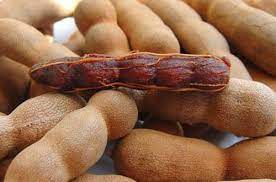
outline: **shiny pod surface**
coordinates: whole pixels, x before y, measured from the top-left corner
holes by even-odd
[[[153,89],[160,90],[183,91],[195,90],[208,91],[217,91],[223,89],[227,84],[229,80],[229,74],[230,64],[226,59],[208,55],[167,54],[158,54],[143,52],[140,52],[118,57],[113,57],[97,54],[92,54],[81,57],[69,57],[35,65],[31,68],[30,73],[31,77],[36,81],[62,91],[71,92],[82,90],[99,89],[117,86],[122,86],[139,89]]]

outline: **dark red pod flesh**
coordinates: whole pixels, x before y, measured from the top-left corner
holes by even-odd
[[[80,90],[97,89],[118,86],[122,86],[139,89],[152,89],[178,91],[196,90],[209,91],[215,91],[223,89],[227,84],[229,80],[230,64],[224,59],[209,55],[166,54],[158,54],[143,52],[138,52],[119,57],[113,57],[95,54],[88,55],[84,57],[66,58],[55,60],[50,62],[37,64],[31,68],[30,75],[35,81],[49,86],[55,89],[71,92]]]

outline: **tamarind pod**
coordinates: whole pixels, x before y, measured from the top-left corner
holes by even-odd
[[[232,180],[251,179],[257,179],[268,178],[275,179],[276,175],[275,166],[276,158],[275,154],[276,148],[275,137],[266,137],[244,141],[224,150],[219,148],[214,145],[203,140],[181,137],[147,129],[134,129],[131,133],[121,140],[114,151],[113,156],[115,167],[119,174],[125,175],[138,181],[152,182],[159,181],[218,181],[232,179]]]
[[[240,136],[254,137],[267,135],[276,129],[276,96],[274,91],[262,83],[232,78],[229,83],[223,91],[217,93],[191,92],[187,93],[179,92],[159,92],[151,91],[140,93],[142,92],[129,89],[124,91],[133,96],[138,106],[140,112],[144,112],[151,113],[154,118],[192,124],[204,122],[221,131],[228,131]]]
[[[99,55],[93,55],[82,58],[65,58],[46,63],[38,64],[33,67],[30,71],[31,77],[38,82],[45,84],[55,89],[71,92],[77,90],[81,90],[105,88],[112,86],[124,86],[132,88],[145,89],[153,89],[179,91],[193,90],[214,91],[220,90],[224,88],[228,82],[229,78],[229,68],[230,66],[227,60],[208,55],[196,55],[174,54],[156,54],[139,52],[141,53],[135,53],[124,56],[111,58]]]
[[[75,182],[135,182],[135,181],[127,177],[126,177],[119,175],[95,175],[89,174],[85,174],[81,176],[74,180],[72,181]]]
[[[182,47],[188,52],[194,54],[208,54],[215,55],[219,57],[226,57],[230,60],[231,64],[231,68],[230,77],[252,80],[248,72],[242,62],[237,57],[230,53],[230,50],[227,42],[220,32],[216,28],[209,24],[203,21],[196,11],[189,7],[185,2],[178,0],[158,0],[160,1],[152,0],[143,0],[142,2],[146,5],[160,17],[166,25],[170,27],[175,34],[179,41]]]
[[[267,72],[275,76],[276,74],[276,50],[276,35],[276,17],[258,9],[249,6],[241,0],[210,0],[207,5],[204,4],[204,0],[202,1],[191,2],[191,0],[186,0],[193,8],[193,5],[198,6],[208,6],[204,8],[206,12],[202,13],[207,21],[214,25],[229,41],[240,53],[262,69]],[[198,3],[200,5],[195,5]]]
[[[78,55],[83,55],[84,48],[85,44],[85,40],[82,34],[78,31],[77,31],[71,35],[69,39],[64,45],[66,47]]]
[[[144,121],[143,126],[143,128],[151,129],[164,132],[170,134],[180,136],[184,136],[184,132],[182,127],[180,123],[178,122],[167,121],[161,120],[150,120],[148,121]]]
[[[66,5],[63,1],[57,0],[37,0],[32,2],[31,4],[29,0],[4,0],[0,2],[0,18],[10,18],[18,20],[24,22],[37,28],[40,28],[46,26],[64,18],[71,15],[80,0],[66,0]]]
[[[81,175],[91,166],[96,163],[104,152],[107,143],[107,139],[117,139],[129,133],[134,126],[137,120],[138,112],[134,101],[128,96],[118,91],[107,90],[96,93],[89,101],[87,106],[81,109],[72,112],[66,116],[40,140],[19,153],[12,162],[6,174],[5,181],[47,181],[69,181]]]
[[[196,10],[197,13],[200,14],[203,19],[206,20],[208,10],[211,4],[212,2],[213,4],[213,0],[181,0],[185,2],[195,10]]]
[[[11,152],[15,150],[19,151],[30,145],[40,139],[46,132],[52,128],[68,113],[83,106],[81,101],[75,97],[65,95],[57,94],[46,94],[30,99],[26,101],[20,105],[9,115],[0,117],[0,160],[6,156]]]
[[[147,129],[134,129],[131,133],[121,140],[114,151],[112,156],[116,171],[120,174],[131,178],[138,181],[148,182],[167,181],[181,182],[184,181],[215,181],[222,180],[225,174],[226,164],[225,154],[217,147],[206,141],[197,139],[181,137]]]
[[[30,84],[30,86],[28,94],[28,98],[31,98],[39,96],[50,92],[54,92],[55,90],[48,87],[44,85],[38,83],[33,80],[32,80]]]
[[[179,43],[177,39],[171,30],[163,23],[161,19],[146,6],[141,3],[137,0],[123,0],[125,1],[117,0],[111,0],[117,12],[118,19],[118,23],[123,30],[126,34],[129,40],[132,50],[136,50],[140,51],[160,53],[180,53],[180,47]]]
[[[272,137],[268,136],[268,137],[261,138],[243,141],[237,144],[236,144],[225,150],[227,157],[228,161],[226,175],[225,179],[229,180],[248,179],[259,179],[263,178],[276,179],[276,168],[275,170],[276,162],[276,157],[275,153],[276,147],[276,137]]]
[[[274,0],[242,0],[249,5],[262,10],[268,12],[266,13],[270,13],[272,15],[276,16],[276,1]]]
[[[26,98],[28,91],[30,82],[30,78],[28,74],[28,69],[27,67],[12,60],[6,57],[1,56],[3,57],[0,57],[0,90],[1,94],[0,99],[0,112],[4,112],[4,113],[8,114]]]
[[[85,36],[85,44],[84,48],[86,53],[92,53],[90,52],[96,53],[114,55],[121,55],[130,52],[130,50],[127,38],[125,34],[117,24],[117,17],[115,8],[109,0],[84,0],[79,3],[76,9],[74,16],[77,25],[82,34]]]
[[[43,35],[44,33],[44,35],[48,41],[49,43],[53,43],[54,42],[54,38],[53,35],[54,37],[53,33],[54,35],[53,25],[47,25],[49,26],[45,26],[38,29]]]
[[[61,58],[67,56],[78,56],[63,46],[55,43],[51,43],[46,39],[44,35],[34,28],[28,25],[23,23],[16,20],[3,18],[4,19],[0,19],[0,30],[1,28],[0,37],[1,44],[0,47],[0,54],[8,57],[27,66],[31,66],[39,62]]]

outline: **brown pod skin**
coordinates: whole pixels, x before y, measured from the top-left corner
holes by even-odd
[[[180,53],[180,46],[178,41],[174,34],[162,21],[158,16],[147,7],[141,3],[137,0],[111,0],[117,12],[118,19],[118,23],[123,30],[126,34],[129,40],[132,50],[136,50],[141,51],[159,53]]]
[[[0,18],[10,18],[18,20],[26,23],[37,28],[41,28],[52,24],[57,21],[69,16],[73,13],[76,7],[80,0],[66,0],[66,5],[63,1],[49,0],[37,0],[32,2],[31,4],[29,0],[4,0],[0,2]]]
[[[82,34],[78,31],[76,31],[76,32],[72,34],[67,42],[63,44],[66,47],[78,55],[82,56],[84,51],[85,41],[85,40]]]
[[[65,116],[61,121],[37,142],[28,147],[18,154],[12,162],[6,174],[5,181],[20,181],[24,182],[37,181],[41,182],[56,181],[70,181],[81,175],[97,162],[103,154],[107,144],[107,139],[117,139],[122,137],[131,132],[137,120],[138,113],[135,101],[125,94],[118,91],[110,90],[106,90],[97,93],[91,97],[86,107],[74,111]]]
[[[203,122],[221,131],[227,131],[242,136],[255,137],[267,135],[276,129],[276,96],[274,91],[262,83],[251,81],[231,78],[226,88],[220,92],[216,93],[191,92],[187,93],[183,92],[164,92],[150,91],[141,93],[141,91],[128,89],[126,92],[132,95],[138,106],[140,112],[151,113],[154,118],[173,121],[177,121],[184,123],[194,124]]]
[[[275,156],[276,148],[276,137],[266,137],[243,141],[227,149],[221,149],[210,143],[203,140],[181,137],[172,135],[157,131],[146,129],[134,129],[131,133],[121,140],[114,151],[113,156],[116,170],[121,174],[129,177],[135,180],[144,182],[171,181],[179,182],[186,181],[218,181],[230,179],[234,180],[247,179],[261,179],[265,178],[272,179],[276,179],[276,172],[275,168],[276,162]]]
[[[175,34],[181,45],[188,53],[195,54],[208,54],[215,55],[219,57],[224,57],[228,58],[231,63],[231,71],[230,77],[238,78],[243,79],[247,79],[252,80],[248,72],[242,62],[234,55],[230,53],[230,49],[228,44],[226,40],[220,32],[213,26],[203,21],[196,11],[191,8],[184,2],[180,0],[140,0],[145,4],[161,18],[167,26],[169,26]]]
[[[194,8],[210,23],[216,27],[227,39],[240,53],[262,69],[267,72],[275,76],[276,74],[276,31],[276,17],[265,12],[261,10],[251,7],[245,3],[241,0],[183,0],[190,4]],[[202,9],[198,7],[203,7]]]
[[[169,181],[181,182],[184,181],[217,181],[222,179],[225,174],[226,160],[223,152],[217,147],[205,141],[201,140],[176,136],[157,131],[146,129],[134,129],[131,133],[121,140],[113,154],[116,170],[121,174],[134,179],[134,180],[146,182]]]
[[[28,74],[28,67],[25,66],[10,59],[6,57],[2,56],[1,58],[0,56],[0,79],[1,77],[0,84],[0,112],[5,112],[3,113],[9,114],[16,107],[26,99],[30,84],[30,78]]]
[[[73,182],[135,182],[135,181],[127,177],[126,177],[119,175],[97,175],[89,174],[85,174],[72,181]]]
[[[31,66],[37,63],[51,60],[68,56],[78,56],[65,47],[59,44],[55,43],[50,43],[45,36],[36,29],[22,22],[12,19],[2,18],[4,19],[0,19],[0,27],[1,31],[0,32],[0,54],[8,57],[13,60],[21,63],[27,66]]]
[[[51,87],[48,87],[44,85],[38,83],[33,80],[32,79],[30,86],[28,96],[30,98],[37,97],[37,96],[45,94],[49,92],[53,92],[56,90],[49,88]]]
[[[208,91],[217,91],[223,89],[227,84],[229,80],[229,72],[230,66],[227,60],[208,55],[196,55],[174,54],[157,54],[141,52],[119,57],[110,57],[102,55],[92,55],[81,58],[65,58],[51,62],[34,65],[30,71],[31,78],[38,82],[49,86],[55,89],[71,92],[82,90],[106,88],[112,86],[123,86],[132,88],[165,90],[178,91],[199,90]]]
[[[274,16],[276,16],[276,0],[243,0],[244,2],[253,7],[260,9],[269,13],[273,15]]]
[[[227,180],[250,179],[254,179],[267,178],[276,179],[276,137],[265,137],[261,138],[252,140],[248,140],[239,143],[225,150],[227,157],[228,162],[227,169],[226,178]]]
[[[54,93],[49,93],[28,100],[24,102],[16,108],[13,112],[6,116],[0,116],[0,159],[1,159],[7,156],[11,153],[20,151],[38,140],[47,132],[52,128],[60,121],[62,120],[64,116],[74,110],[83,107],[83,102],[78,98],[73,96],[65,95]]]
[[[125,34],[117,24],[117,16],[116,11],[112,4],[109,0],[82,0],[79,4],[75,11],[74,16],[77,25],[80,31],[85,37],[85,47],[84,45],[85,52],[92,53],[108,54],[113,56],[117,55],[121,55],[130,52],[130,50],[127,38]]]

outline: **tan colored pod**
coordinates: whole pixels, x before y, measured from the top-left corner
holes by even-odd
[[[276,16],[276,0],[242,0],[245,2],[249,5],[256,8],[260,9],[269,13],[275,16]]]
[[[127,176],[135,180],[144,182],[171,181],[179,182],[186,181],[217,181],[229,179],[237,180],[244,179],[261,179],[266,178],[276,179],[276,174],[275,167],[276,137],[266,137],[244,141],[239,143],[224,150],[219,148],[214,145],[203,140],[181,137],[172,135],[157,131],[146,129],[136,129],[120,141],[113,154],[113,158],[115,163],[115,167],[120,174]]]
[[[0,30],[1,28],[0,37],[1,44],[0,47],[0,55],[6,56],[10,58],[27,66],[31,66],[39,62],[60,58],[68,56],[69,57],[76,57],[77,55],[65,47],[59,44],[49,42],[46,37],[37,30],[29,25],[23,23],[16,20],[3,18],[4,19],[0,19]],[[6,32],[10,32],[9,34]]]
[[[31,4],[29,0],[4,0],[0,2],[0,18],[10,18],[18,20],[24,22],[37,28],[41,28],[50,25],[59,20],[71,15],[75,9],[80,0],[66,0],[66,2],[58,0],[37,0],[32,2]]]
[[[30,145],[40,139],[43,135],[57,124],[65,115],[74,110],[82,107],[83,103],[77,98],[72,96],[50,93],[52,94],[46,94],[30,99],[26,101],[20,105],[9,115],[0,117],[0,159],[4,158],[10,153],[19,151]]]
[[[265,137],[262,138],[241,142],[225,150],[227,157],[228,163],[227,168],[226,179],[230,180],[245,179],[254,179],[267,178],[276,179],[276,137]]]
[[[25,66],[10,59],[6,57],[2,56],[1,58],[0,56],[0,79],[1,77],[0,84],[0,112],[4,112],[4,113],[8,114],[17,106],[26,99],[27,94],[29,89],[30,82],[30,78],[28,74],[28,68]]]
[[[117,18],[116,11],[112,4],[109,0],[82,0],[77,7],[74,16],[77,25],[82,34],[85,36],[85,52],[90,53],[96,53],[114,55],[119,55],[128,53],[130,51],[127,38],[125,34],[117,24]]]
[[[74,180],[72,181],[75,182],[135,182],[135,181],[127,177],[126,177],[119,175],[97,175],[89,174],[85,174],[81,176]]]
[[[32,79],[29,89],[28,97],[31,98],[39,96],[43,94],[45,94],[49,92],[54,92],[54,90],[44,85],[38,83],[33,80]]]
[[[251,79],[250,75],[241,61],[237,57],[230,53],[230,49],[226,40],[223,36],[216,28],[202,20],[195,10],[188,6],[185,2],[178,0],[158,0],[160,1],[152,0],[143,0],[142,2],[149,7],[153,11],[163,20],[166,25],[170,27],[175,34],[179,41],[182,47],[188,52],[194,54],[210,54],[215,55],[221,57],[227,57],[231,62],[231,77],[243,79]]]
[[[75,53],[81,56],[83,55],[84,48],[85,44],[85,40],[82,34],[78,31],[74,32],[70,37],[69,40],[65,43],[64,44],[65,48],[66,47]]]
[[[182,123],[188,123],[193,124],[201,122],[204,122],[219,130],[231,132],[237,135],[252,137],[263,136],[272,132],[276,127],[276,96],[274,91],[262,83],[251,81],[231,78],[227,87],[223,91],[216,93],[191,92],[187,93],[167,92],[159,92],[151,91],[145,92],[129,90],[128,91],[135,99],[141,112],[150,112],[155,118],[160,119],[174,121],[178,121]]]
[[[20,181],[24,182],[35,181],[69,181],[81,175],[91,166],[95,164],[102,155],[105,149],[108,139],[117,139],[129,133],[135,125],[138,115],[137,108],[134,101],[128,96],[118,91],[106,90],[97,93],[91,97],[87,106],[81,109],[72,112],[66,116],[40,140],[19,153],[12,162],[6,174],[5,181]]]
[[[9,57],[13,60],[23,64],[27,66],[31,66],[37,63],[45,61],[52,60],[59,58],[68,57],[77,57],[77,55],[65,47],[59,44],[55,43],[51,43],[44,35],[34,28],[22,22],[16,20],[3,18],[4,19],[0,19],[0,30],[1,28],[0,37],[1,44],[0,47],[0,55]],[[30,87],[30,95],[37,95],[35,93],[39,93],[37,87]],[[45,93],[50,89],[44,88],[40,89],[41,93]],[[0,94],[0,97],[5,97]],[[6,32],[11,32],[9,34]]]
[[[125,175],[138,181],[148,182],[167,181],[181,182],[184,181],[217,181],[223,179],[225,172],[226,162],[224,154],[219,148],[203,140],[181,137],[167,134],[162,132],[146,129],[135,129],[123,139],[122,139],[114,152],[113,157],[116,169],[120,174]]]
[[[118,18],[118,22],[120,26],[126,34],[129,40],[132,50],[139,51],[159,53],[180,53],[180,46],[175,36],[171,30],[164,24],[160,18],[147,7],[141,3],[137,0],[111,0],[117,12]]]
[[[275,76],[276,74],[276,31],[276,26],[274,26],[276,22],[276,17],[258,9],[249,6],[241,0],[212,0],[208,1],[204,0],[184,0],[187,2],[198,11],[198,12],[204,16],[206,20],[216,27],[239,52],[255,64],[267,72]],[[197,8],[201,6],[205,9],[201,10]],[[203,12],[199,12],[200,11],[205,11]]]

